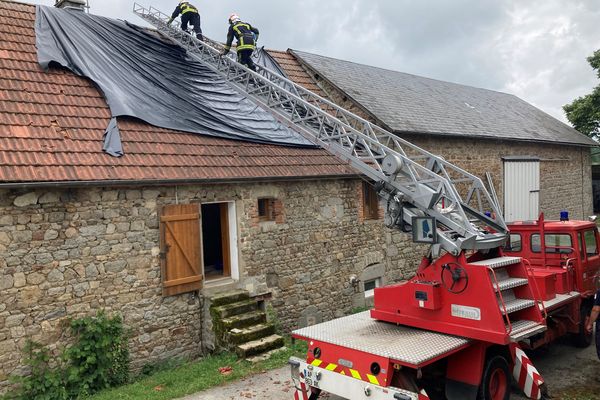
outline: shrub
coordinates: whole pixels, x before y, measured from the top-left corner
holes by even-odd
[[[104,389],[126,383],[129,377],[129,355],[127,343],[127,335],[123,326],[121,317],[115,316],[108,318],[102,310],[95,316],[70,321],[69,329],[75,338],[75,342],[70,346],[66,348],[62,355],[52,365],[49,352],[44,346],[34,342],[28,342],[24,350],[26,355],[25,364],[29,366],[32,374],[14,379],[20,386],[6,398],[18,400],[68,400],[82,398]]]

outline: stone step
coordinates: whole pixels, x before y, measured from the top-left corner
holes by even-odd
[[[272,335],[267,337],[239,345],[236,347],[236,351],[237,355],[241,358],[246,358],[278,348],[284,346],[284,340],[282,336],[276,335]]]
[[[258,305],[256,301],[250,300],[244,300],[244,301],[222,305],[217,307],[212,307],[211,310],[215,317],[221,319],[254,311],[258,309]]]
[[[251,312],[226,318],[221,320],[221,322],[224,327],[228,331],[235,328],[240,329],[246,328],[254,325],[261,324],[266,322],[266,316],[265,312],[261,311],[254,311]]]
[[[240,290],[236,290],[220,293],[215,295],[210,298],[211,303],[211,307],[218,307],[223,305],[235,303],[250,299],[249,292],[244,290],[238,289]]]
[[[237,345],[257,340],[275,334],[275,326],[269,323],[252,326],[244,329],[237,329],[235,328],[229,331],[228,337],[228,341],[232,344]]]

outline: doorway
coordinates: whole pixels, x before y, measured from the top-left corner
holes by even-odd
[[[232,277],[232,251],[231,222],[230,210],[233,210],[232,203],[211,203],[209,204],[202,204],[201,208],[202,216],[202,235],[203,257],[203,264],[204,274],[206,281]]]

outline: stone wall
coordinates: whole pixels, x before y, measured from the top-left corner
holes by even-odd
[[[441,155],[448,161],[461,167],[469,172],[484,178],[486,172],[492,173],[495,187],[498,197],[502,203],[504,198],[503,157],[517,156],[538,157],[540,161],[540,211],[545,213],[547,219],[558,219],[561,210],[569,210],[573,219],[584,219],[593,214],[591,168],[590,152],[588,148],[569,146],[507,141],[414,136],[407,135],[405,138],[415,144],[435,154]]]
[[[556,144],[549,144],[534,142],[470,139],[425,135],[406,134],[401,137],[439,156],[484,179],[486,171],[492,173],[498,197],[503,203],[503,166],[502,157],[515,156],[531,156],[540,158],[540,212],[545,212],[548,219],[557,219],[560,211],[566,209],[570,211],[573,218],[585,219],[593,213],[591,167],[591,160],[589,148]],[[387,127],[367,110],[313,70],[304,65],[304,69],[317,83],[332,101],[346,109],[382,127]]]
[[[22,348],[28,338],[47,344],[55,350],[65,345],[64,323],[67,319],[90,315],[101,309],[122,314],[126,325],[132,329],[131,350],[134,368],[173,357],[197,357],[212,345],[212,338],[202,337],[207,321],[203,294],[187,294],[162,298],[159,255],[159,211],[161,206],[176,203],[193,203],[234,201],[236,206],[241,287],[256,293],[272,291],[274,308],[284,326],[289,329],[308,321],[333,318],[349,311],[361,290],[349,284],[351,275],[358,275],[377,264],[385,282],[395,282],[409,275],[419,257],[405,235],[388,231],[379,220],[361,221],[357,202],[363,183],[356,178],[325,181],[301,181],[290,183],[219,185],[197,187],[124,189],[98,188],[22,191],[0,189],[0,382],[5,385],[7,376],[20,371]],[[261,222],[256,219],[257,198],[274,197],[278,204],[277,221]]]

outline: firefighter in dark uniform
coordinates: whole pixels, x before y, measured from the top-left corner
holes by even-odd
[[[193,29],[196,34],[196,36],[199,40],[203,40],[203,36],[202,34],[200,16],[197,8],[187,1],[182,0],[176,8],[168,22],[168,24],[171,24],[173,20],[181,14],[181,29],[187,32],[188,24],[193,25]]]
[[[253,52],[255,49],[259,34],[259,30],[253,27],[248,23],[242,22],[237,14],[232,14],[229,18],[229,24],[230,24],[227,36],[227,42],[221,55],[225,55],[230,51],[233,40],[235,37],[237,40],[237,52],[238,62],[244,65],[250,69],[256,71],[255,65],[251,57]]]
[[[596,294],[594,299],[594,303],[590,317],[586,327],[588,332],[592,332],[594,322],[596,322],[600,313],[600,290],[598,290]],[[597,354],[600,359],[600,326],[596,325],[596,330],[595,337]]]

